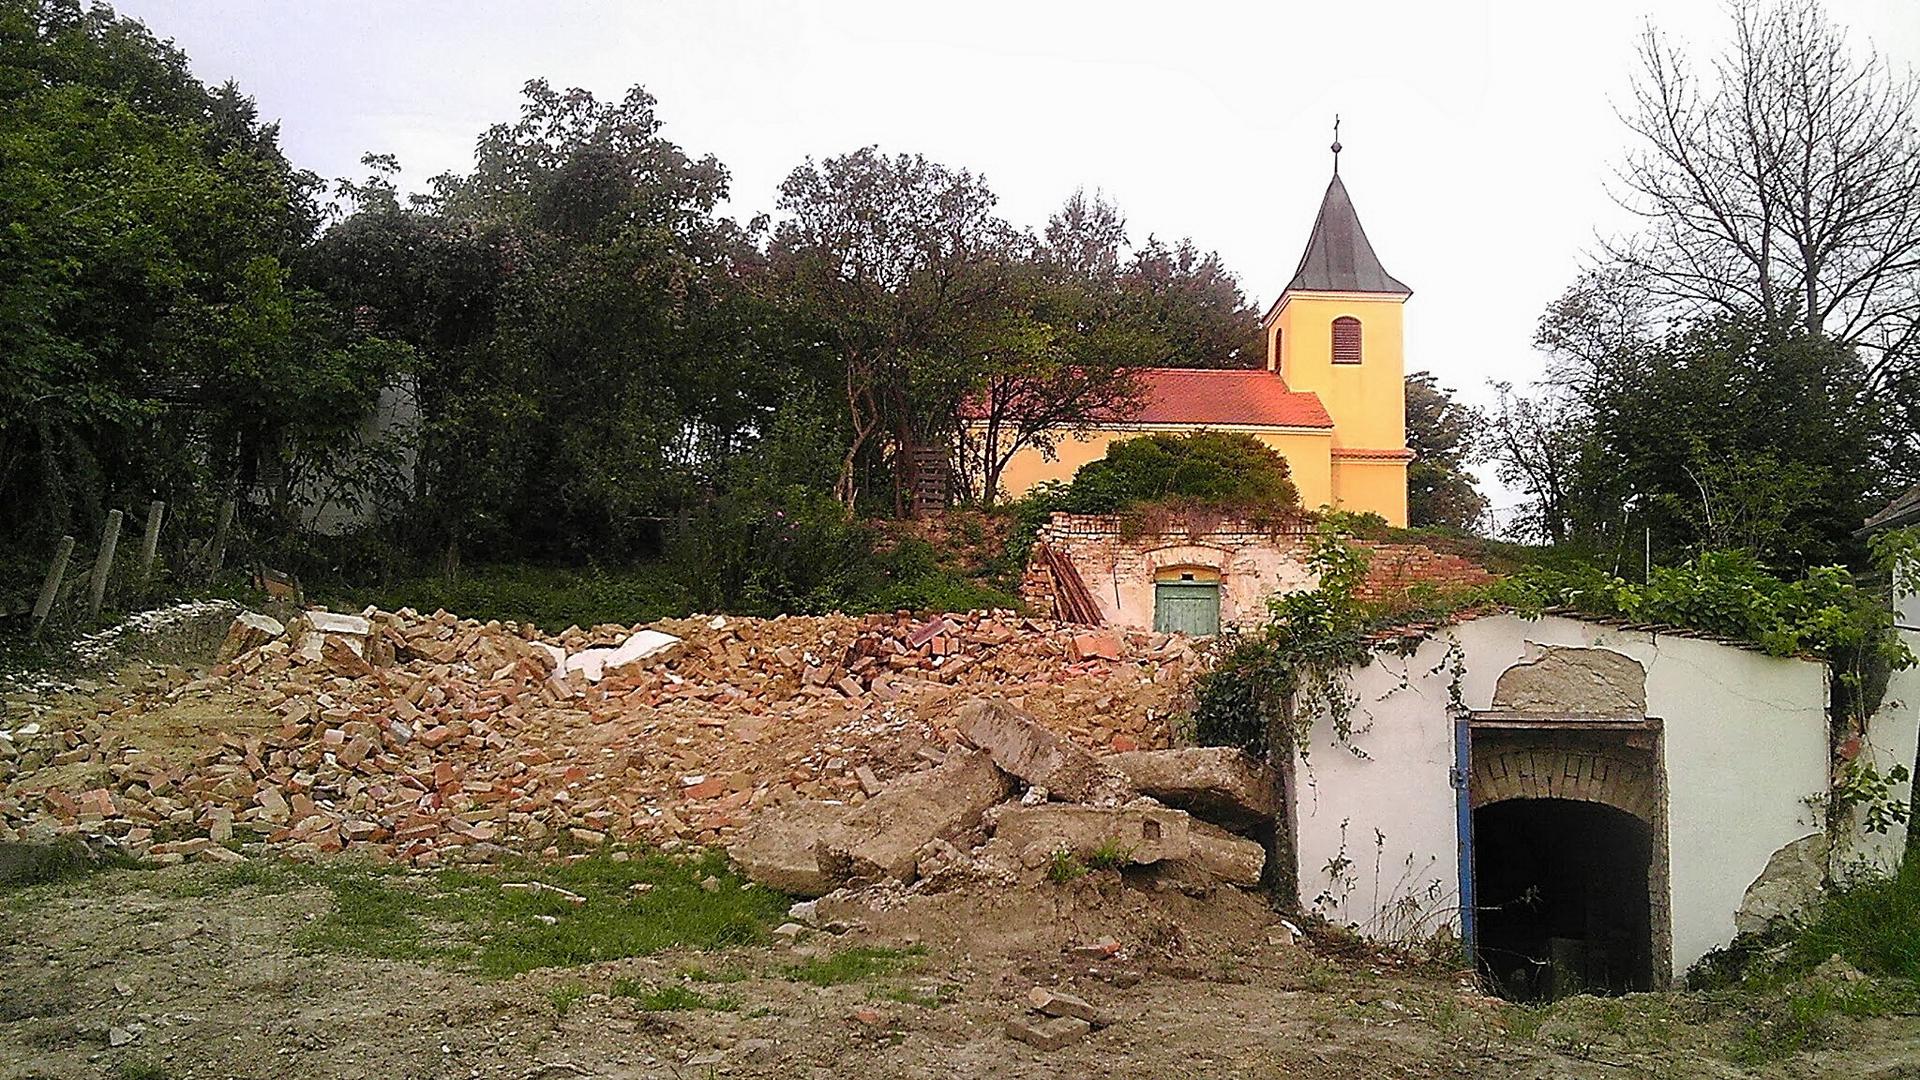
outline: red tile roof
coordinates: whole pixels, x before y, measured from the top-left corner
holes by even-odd
[[[1192,424],[1251,425],[1332,428],[1333,422],[1315,393],[1291,391],[1279,374],[1263,369],[1207,369],[1145,368],[1138,373],[1143,387],[1143,405],[1139,412],[1124,419],[1129,422],[1151,424]]]

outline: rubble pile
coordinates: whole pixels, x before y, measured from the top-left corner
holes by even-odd
[[[370,609],[358,615],[308,610],[285,625],[255,614],[236,619],[213,672],[165,691],[107,701],[94,713],[0,730],[0,840],[100,836],[151,862],[228,858],[236,832],[300,853],[360,850],[417,864],[496,856],[504,849],[553,855],[613,838],[665,845],[726,843],[765,808],[822,802],[856,811],[899,777],[946,762],[961,733],[960,706],[987,693],[1006,693],[1061,743],[1086,751],[1125,752],[1167,745],[1170,717],[1205,659],[1180,635],[1098,632],[996,611],[920,619],[899,615],[673,619],[642,627],[573,628],[549,637],[528,626]],[[126,734],[135,718],[189,706],[234,719],[185,752],[158,752]],[[857,845],[843,850],[846,867],[873,868]],[[990,768],[993,801],[1004,795],[1000,770]]]
[[[733,861],[746,877],[800,895],[821,896],[846,888],[892,885],[928,892],[978,884],[1037,884],[1041,879],[1068,880],[1091,869],[1152,867],[1157,879],[1183,891],[1203,893],[1219,885],[1255,887],[1265,867],[1266,848],[1255,836],[1271,828],[1280,785],[1272,769],[1232,750],[1166,749],[1100,756],[1054,733],[1003,699],[983,697],[958,711],[963,742],[936,767],[890,783],[859,808],[812,800],[758,814],[728,849]],[[1186,803],[1193,812],[1168,805],[1155,794]]]

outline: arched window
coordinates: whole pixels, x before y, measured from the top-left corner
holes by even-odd
[[[1362,341],[1361,324],[1358,319],[1350,316],[1342,316],[1332,321],[1332,362],[1338,364],[1359,364],[1362,360]]]
[[[1272,367],[1278,371],[1284,364],[1283,343],[1283,331],[1277,327],[1274,332],[1272,356]]]

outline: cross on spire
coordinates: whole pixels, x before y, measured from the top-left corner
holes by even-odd
[[[1330,148],[1334,156],[1333,165],[1333,173],[1338,176],[1338,158],[1343,148],[1339,138],[1340,117],[1337,113],[1334,119],[1333,132],[1334,140]]]

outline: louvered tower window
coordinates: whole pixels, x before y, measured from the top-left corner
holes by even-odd
[[[1359,364],[1362,360],[1362,343],[1361,324],[1358,319],[1350,316],[1342,316],[1332,321],[1332,362],[1338,364]]]

